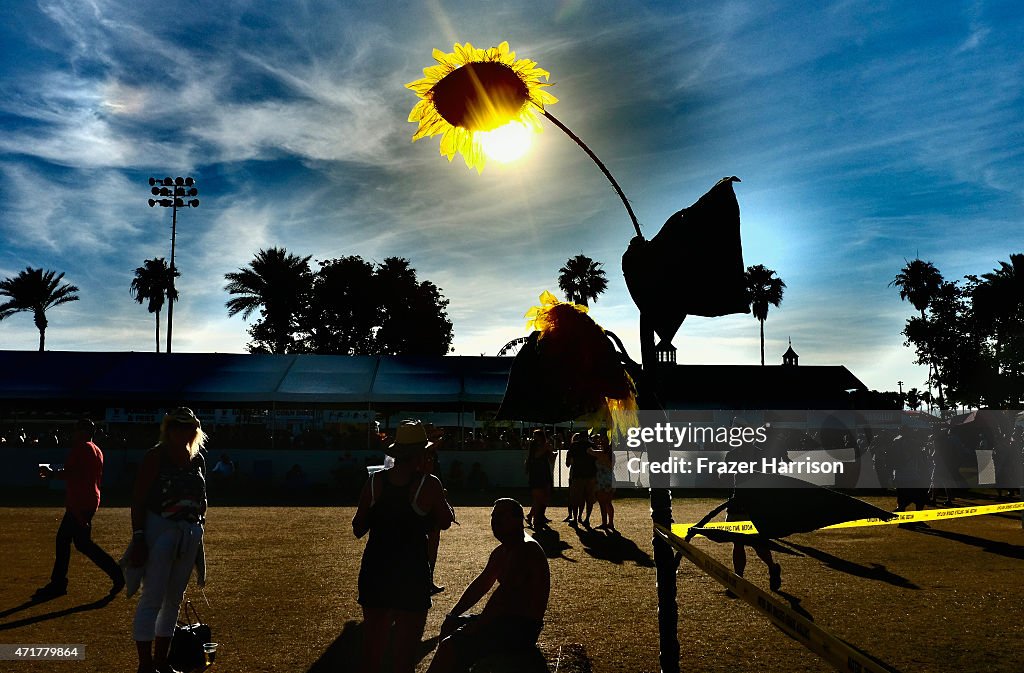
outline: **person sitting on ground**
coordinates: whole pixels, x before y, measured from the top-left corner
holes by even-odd
[[[483,571],[467,588],[442,625],[441,634],[442,640],[426,673],[466,672],[476,662],[485,656],[528,651],[535,646],[542,628],[550,591],[550,573],[545,551],[524,529],[524,511],[519,502],[503,497],[495,502],[491,514],[491,530],[500,544],[493,550]],[[496,582],[499,586],[490,597],[479,615],[463,615],[486,595]]]

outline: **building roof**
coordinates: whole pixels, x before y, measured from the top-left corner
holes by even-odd
[[[341,408],[393,404],[429,404],[437,407],[463,405],[498,405],[503,396],[513,358],[488,356],[413,357],[409,356],[282,355],[196,353],[0,351],[0,401],[9,404],[64,402],[110,405],[220,404],[226,406],[273,404],[295,407],[337,406]],[[660,397],[667,408],[845,408],[849,404],[847,390],[866,387],[844,367],[801,367],[721,365],[674,365],[658,369]]]
[[[842,409],[851,407],[851,391],[867,389],[865,385],[844,366],[811,366],[789,367],[781,365],[764,366],[750,365],[680,365],[659,370],[659,390],[662,403],[668,409],[728,409],[735,408],[758,409]]]

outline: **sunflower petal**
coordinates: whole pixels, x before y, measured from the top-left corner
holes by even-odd
[[[456,56],[462,65],[473,61],[474,48],[471,43],[467,42],[465,45],[455,44],[454,47]]]

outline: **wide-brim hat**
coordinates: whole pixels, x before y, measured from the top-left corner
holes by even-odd
[[[420,421],[408,419],[403,421],[396,427],[394,442],[385,450],[388,455],[394,456],[405,451],[414,450],[421,450],[433,445],[427,436],[425,428]]]
[[[184,407],[180,407],[170,410],[165,416],[163,420],[183,425],[189,425],[198,429],[201,429],[201,422],[190,408]]]

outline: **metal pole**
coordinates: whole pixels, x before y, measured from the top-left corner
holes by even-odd
[[[665,540],[655,533],[652,540],[656,573],[658,608],[659,648],[659,660],[662,673],[680,673],[680,648],[678,638],[678,615],[676,573],[677,563],[672,549]],[[655,348],[654,330],[645,314],[641,311],[640,320],[641,354],[643,381],[640,399],[640,409],[649,409],[661,408],[654,391],[657,379],[657,360]],[[669,486],[668,475],[651,475],[650,500],[652,523],[670,528],[673,523],[671,493]],[[668,458],[667,449],[649,452],[650,462],[662,462]],[[660,478],[662,484],[654,483]]]
[[[175,249],[176,227],[177,196],[175,195],[172,202],[172,242],[170,266],[170,291],[168,299],[167,341],[166,353],[171,353],[172,349],[173,308],[175,293]]]

